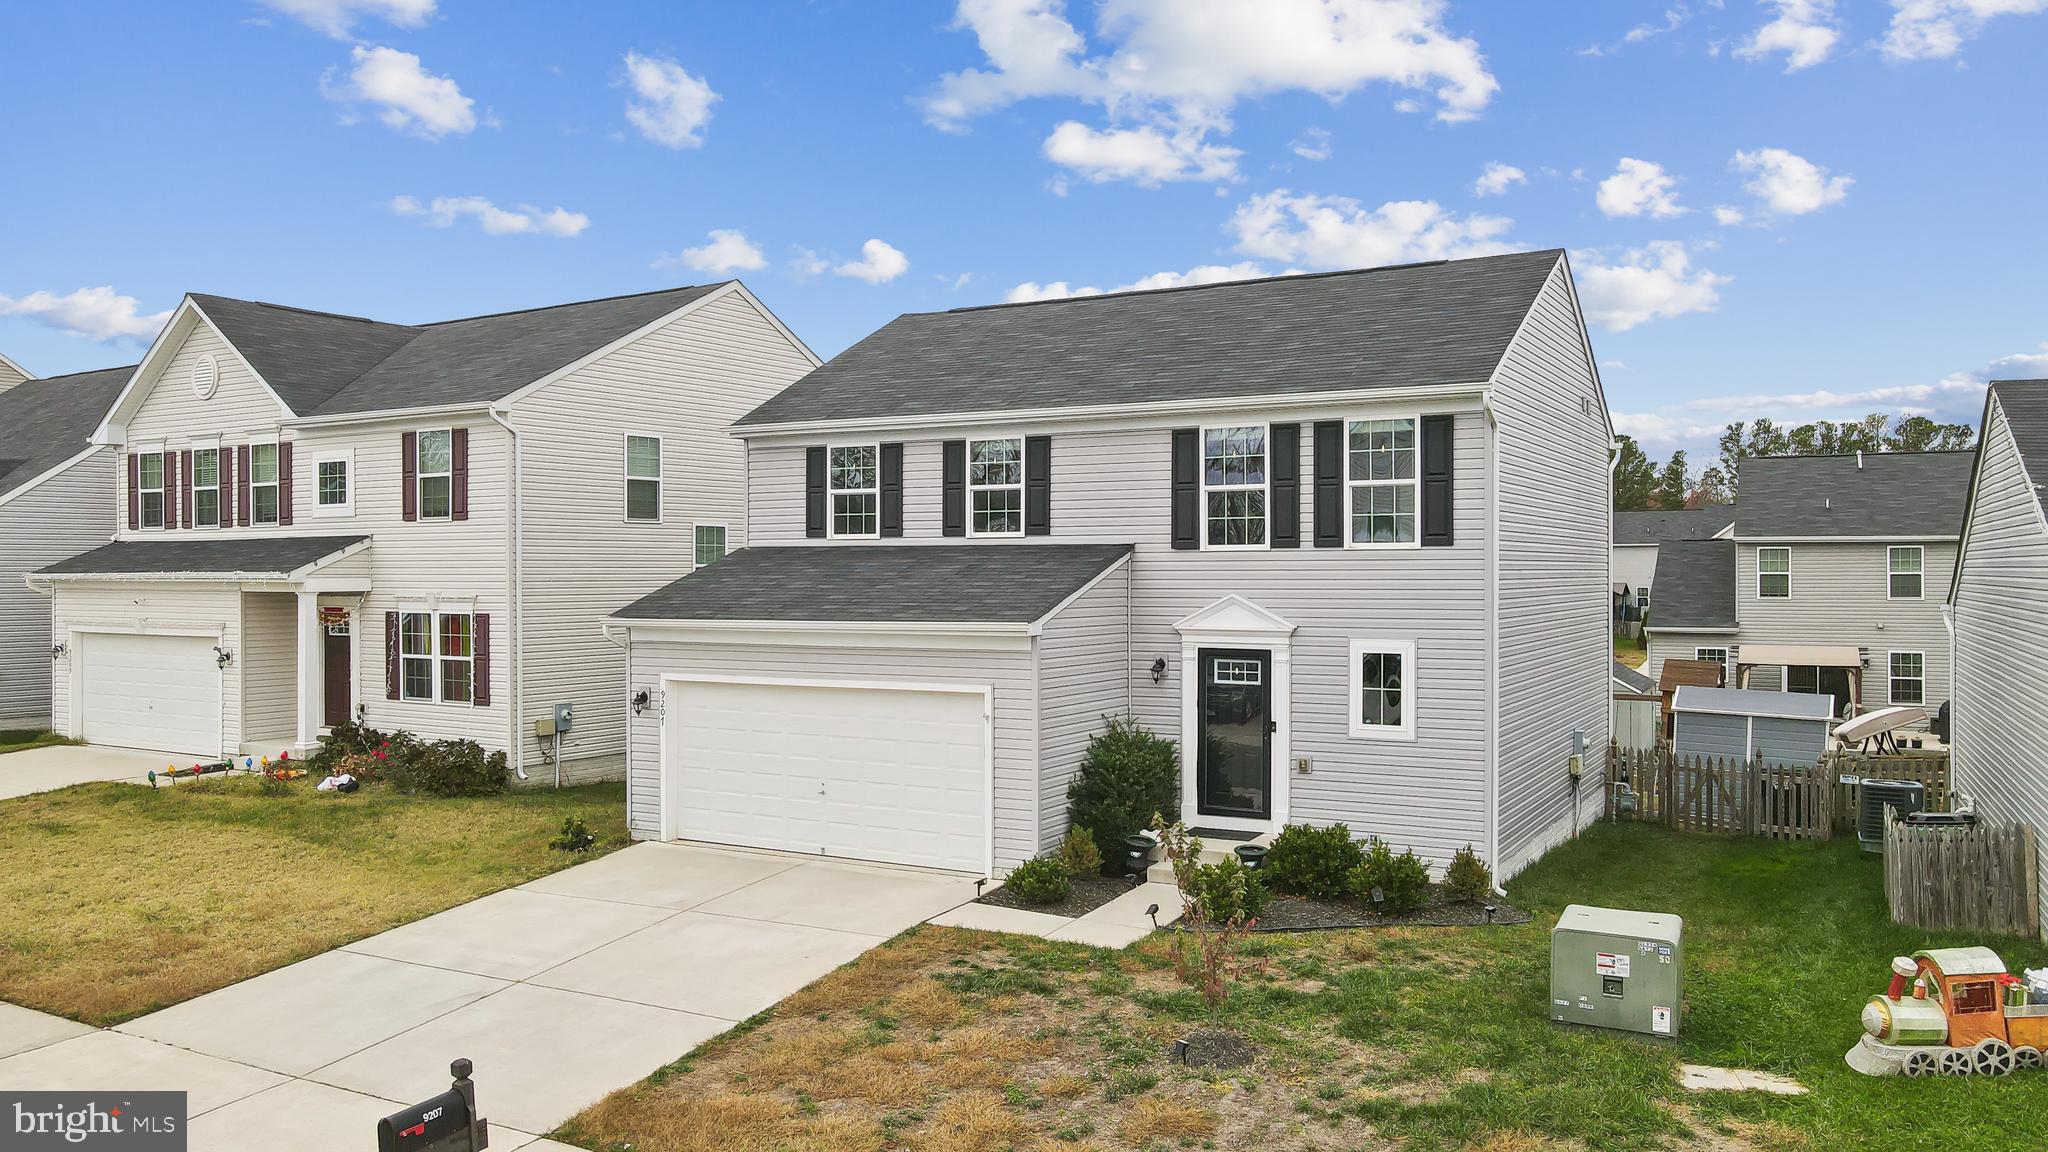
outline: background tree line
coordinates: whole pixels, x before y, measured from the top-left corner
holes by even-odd
[[[1616,510],[1679,509],[1697,505],[1730,503],[1736,499],[1737,463],[1745,457],[1936,451],[1967,449],[1975,442],[1975,430],[1971,425],[1940,423],[1919,414],[1894,420],[1885,413],[1873,413],[1858,421],[1832,422],[1823,420],[1786,429],[1767,418],[1727,424],[1720,438],[1718,460],[1694,473],[1684,450],[1677,450],[1661,464],[1649,457],[1632,437],[1619,436],[1620,458],[1615,474],[1614,495]]]

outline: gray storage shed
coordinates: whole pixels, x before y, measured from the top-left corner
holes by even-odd
[[[1766,764],[1781,766],[1810,766],[1818,762],[1826,748],[1832,716],[1832,697],[1824,695],[1680,685],[1672,706],[1675,722],[1673,748],[1679,755],[1707,756],[1747,760],[1760,757]]]

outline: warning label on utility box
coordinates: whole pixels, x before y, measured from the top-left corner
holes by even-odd
[[[1672,1031],[1672,1009],[1668,1006],[1653,1006],[1651,1014],[1651,1025],[1653,1033],[1669,1035]]]
[[[1597,973],[1602,976],[1629,977],[1631,960],[1627,954],[1596,953],[1596,965]]]

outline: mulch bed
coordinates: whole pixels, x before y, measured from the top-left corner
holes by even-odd
[[[1433,885],[1424,906],[1406,915],[1382,915],[1359,903],[1333,902],[1275,893],[1253,930],[1260,932],[1307,931],[1329,929],[1409,926],[1452,927],[1525,924],[1532,919],[1531,915],[1496,898],[1490,902],[1496,909],[1490,921],[1484,911],[1486,903],[1450,899],[1441,888]]]
[[[977,903],[1075,918],[1102,906],[1136,887],[1129,879],[1094,876],[1074,878],[1069,896],[1055,904],[1031,904],[1021,899],[1006,886],[996,888],[980,897]]]
[[[1190,1067],[1210,1067],[1233,1069],[1250,1065],[1257,1055],[1257,1047],[1235,1033],[1214,1029],[1204,1029],[1190,1033],[1170,1048],[1169,1053],[1172,1058]]]

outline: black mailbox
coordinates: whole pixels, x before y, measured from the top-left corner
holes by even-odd
[[[474,1087],[470,1078],[471,1062],[459,1058],[451,1064],[452,1088],[447,1092],[378,1120],[377,1136],[379,1152],[481,1152],[488,1147],[488,1122],[476,1115]]]

